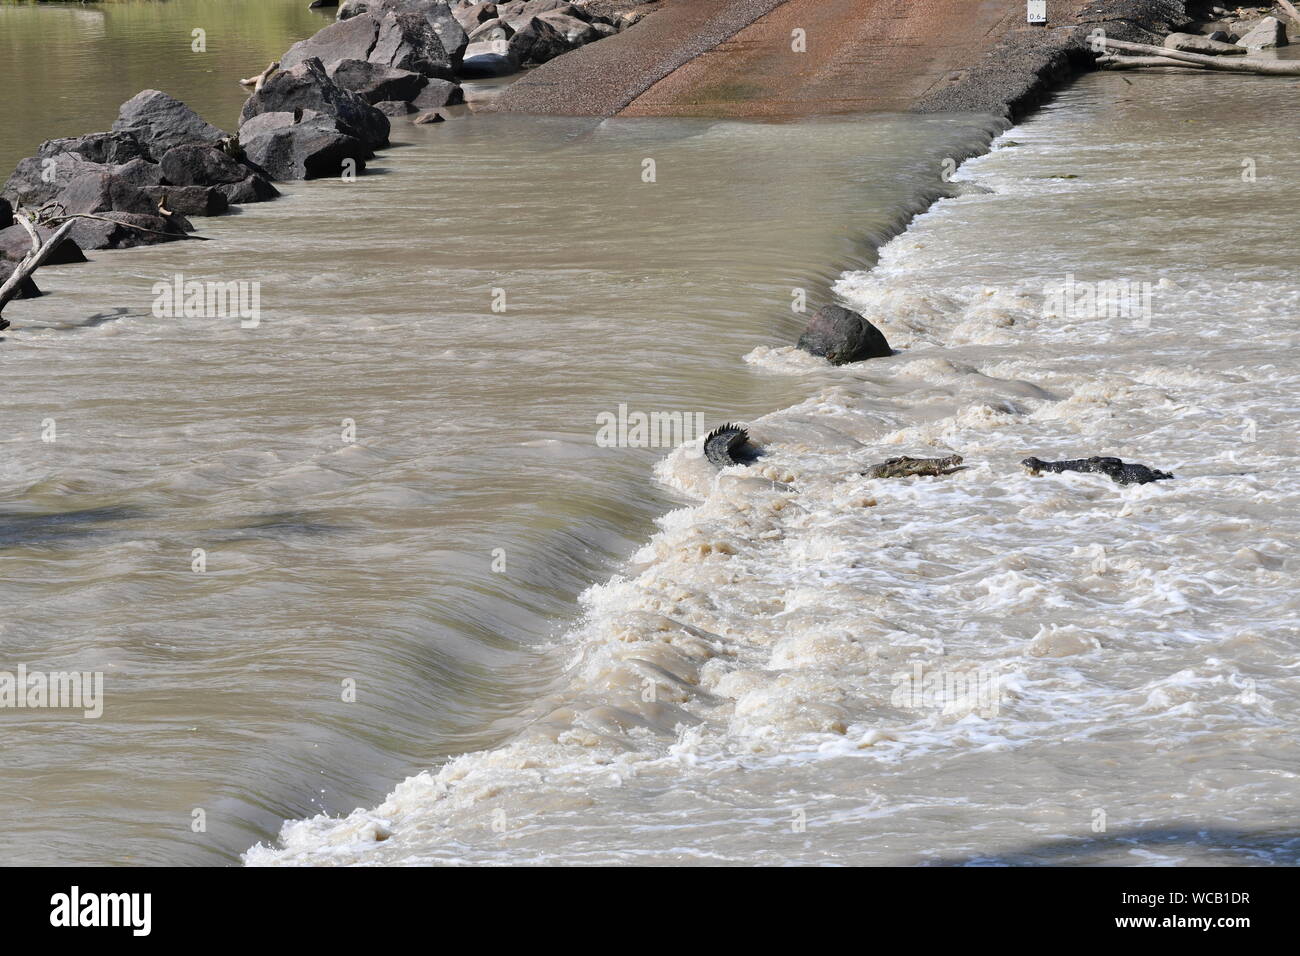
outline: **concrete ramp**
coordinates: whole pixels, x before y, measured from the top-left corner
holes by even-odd
[[[511,111],[581,115],[773,117],[872,111],[905,111],[950,83],[956,83],[1004,38],[1020,33],[1044,36],[1044,29],[1027,26],[1023,0],[666,0],[661,7],[632,29],[560,57],[523,76],[500,96],[496,108]],[[1081,2],[1058,0],[1053,5],[1061,21],[1075,13]]]

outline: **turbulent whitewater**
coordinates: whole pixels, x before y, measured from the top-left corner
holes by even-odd
[[[807,396],[795,405],[745,422],[763,458],[717,473],[691,441],[659,462],[656,478],[683,500],[620,575],[582,595],[583,621],[547,650],[563,666],[508,739],[406,779],[376,808],[286,823],[276,844],[247,852],[249,864],[624,863],[912,864],[966,862],[1181,864],[1297,863],[1300,851],[1294,811],[1300,762],[1297,442],[1300,229],[1292,193],[1300,161],[1275,131],[1297,127],[1300,105],[1255,78],[1158,77],[1091,76],[960,171],[961,195],[942,201],[884,248],[876,268],[843,274],[836,293],[883,330],[899,355],[835,369],[772,339],[743,354],[751,368]],[[1029,455],[1049,460],[1110,454],[1175,473],[1175,480],[1121,487],[1102,474],[1028,474],[1018,463]],[[885,457],[962,455],[965,467],[947,476],[873,480],[860,473]],[[1097,308],[1101,288],[1128,290],[1120,308]],[[1086,309],[1060,295],[1064,284],[1091,291]]]

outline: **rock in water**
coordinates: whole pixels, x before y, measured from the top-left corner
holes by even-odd
[[[270,77],[246,102],[241,113],[241,127],[256,116],[269,112],[294,112],[298,110],[313,110],[331,117],[340,131],[361,141],[371,148],[387,147],[390,130],[389,118],[357,94],[343,88],[330,79],[319,59],[312,57],[289,70],[283,70]]]
[[[959,469],[964,459],[959,454],[942,458],[926,458],[898,457],[889,459],[862,472],[863,476],[875,479],[886,478],[920,476],[939,476],[948,474]]]
[[[371,16],[336,22],[325,27],[312,36],[292,45],[280,59],[281,69],[291,69],[313,57],[318,58],[328,70],[344,60],[367,60],[376,43],[379,26],[379,18]]]
[[[78,155],[88,162],[110,165],[122,165],[137,159],[152,160],[148,151],[132,132],[113,131],[45,141],[38,148],[36,156],[43,158],[54,157],[65,152]]]
[[[747,451],[748,435],[746,429],[739,425],[728,423],[713,430],[705,437],[703,445],[705,456],[711,463],[720,468],[738,464],[748,464],[756,457],[752,449]]]
[[[337,16],[340,22],[366,14],[371,14],[381,17],[389,13],[417,14],[427,22],[437,36],[453,66],[459,64],[468,41],[465,29],[459,17],[452,12],[448,4],[442,0],[344,0],[339,9]]]
[[[1031,474],[1036,476],[1043,472],[1059,473],[1070,472],[1098,473],[1106,475],[1120,485],[1143,484],[1158,480],[1173,479],[1173,474],[1153,469],[1141,464],[1127,463],[1116,457],[1094,457],[1089,458],[1049,462],[1033,457],[1024,459],[1021,463]]]
[[[410,71],[397,69],[365,60],[345,59],[326,70],[335,83],[344,88],[356,93],[373,106],[386,101],[409,102],[416,99],[431,80],[423,75]]]
[[[1247,50],[1273,48],[1289,45],[1286,29],[1282,22],[1275,17],[1267,16],[1261,20],[1258,24],[1237,42],[1237,46],[1246,48]]]
[[[835,305],[826,305],[814,314],[800,338],[797,347],[814,355],[824,357],[835,366],[872,358],[891,356],[893,352],[883,334],[858,313]]]
[[[158,90],[145,90],[123,103],[119,110],[119,115],[112,127],[114,131],[130,133],[149,150],[152,159],[157,159],[174,146],[192,143],[216,144],[227,136],[223,131],[205,121],[182,102]]]
[[[38,298],[43,294],[32,278],[30,276],[19,284],[17,298],[22,299]],[[18,264],[0,260],[0,285],[7,281]],[[0,319],[4,324],[0,326],[0,330],[8,327],[6,320]]]
[[[249,159],[278,180],[296,180],[338,176],[345,172],[345,160],[352,160],[350,171],[359,173],[365,170],[365,160],[374,154],[363,142],[340,131],[329,117],[309,111],[303,111],[312,115],[294,123],[294,114],[285,113],[263,114],[241,128],[241,139]],[[245,131],[255,130],[260,121],[265,125],[270,119],[286,117],[291,121],[246,137]]]
[[[94,172],[111,172],[113,168],[104,164],[89,162],[77,153],[61,153],[54,156],[25,158],[20,161],[0,192],[8,200],[16,205],[35,209],[52,199],[74,179],[83,174]]]

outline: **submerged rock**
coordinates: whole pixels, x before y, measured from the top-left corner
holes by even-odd
[[[43,294],[30,275],[19,284],[16,298],[23,299],[37,298]],[[7,281],[17,266],[17,263],[0,260],[0,285]],[[8,323],[1,319],[4,324],[0,326],[0,330],[8,327]]]
[[[835,366],[871,358],[891,356],[893,352],[883,334],[858,313],[835,305],[826,305],[814,314],[797,343],[797,347],[814,355],[824,357]]]
[[[31,250],[30,236],[21,225],[15,224],[0,231],[0,259],[15,262],[22,260]],[[74,239],[65,237],[46,261],[45,265],[53,265],[79,263],[87,261],[80,247]],[[37,226],[37,233],[46,243],[56,230],[55,226]]]
[[[1033,457],[1026,458],[1021,463],[1031,474],[1036,476],[1043,472],[1057,473],[1070,472],[1096,473],[1106,475],[1120,485],[1141,484],[1159,480],[1173,479],[1173,474],[1150,468],[1142,464],[1127,463],[1116,457],[1101,457],[1096,456],[1089,458],[1049,462]]]
[[[889,459],[862,472],[863,476],[875,479],[918,476],[937,476],[946,475],[959,470],[963,462],[962,456],[956,454],[942,458],[915,458],[904,456]]]

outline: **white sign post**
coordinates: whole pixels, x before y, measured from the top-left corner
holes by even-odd
[[[1027,22],[1031,24],[1046,24],[1047,20],[1047,5],[1046,0],[1027,0]]]

